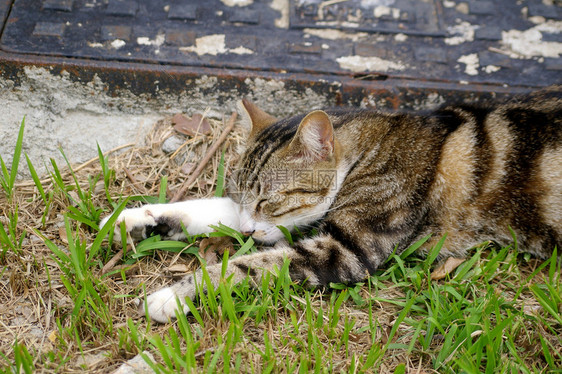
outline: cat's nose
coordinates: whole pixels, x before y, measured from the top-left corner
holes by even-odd
[[[253,229],[251,230],[246,230],[240,232],[245,236],[250,236],[256,231]]]

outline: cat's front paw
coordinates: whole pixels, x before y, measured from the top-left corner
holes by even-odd
[[[114,237],[117,241],[121,240],[121,233],[120,226],[123,221],[125,223],[126,231],[130,235],[133,240],[138,241],[146,238],[153,232],[157,225],[156,219],[150,210],[146,207],[127,209],[123,210],[115,222],[114,233]],[[100,229],[106,225],[111,216],[107,216],[100,223]]]
[[[176,318],[175,312],[178,308],[177,301],[178,298],[180,304],[183,309],[182,311],[185,315],[191,311],[183,299],[178,297],[171,287],[166,287],[148,296],[144,301],[139,304],[138,309],[141,314],[147,313],[150,319],[160,323],[166,323]]]

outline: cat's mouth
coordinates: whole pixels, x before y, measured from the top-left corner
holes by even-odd
[[[284,238],[284,235],[280,229],[274,226],[268,228],[254,231],[251,235],[252,238],[264,244],[273,244]]]

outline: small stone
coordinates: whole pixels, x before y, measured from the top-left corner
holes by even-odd
[[[19,326],[26,325],[27,323],[27,318],[26,318],[22,316],[15,316],[11,321],[11,326]]]
[[[31,234],[29,238],[31,242],[32,243],[41,243],[44,241],[41,238],[36,235],[32,234],[32,236]]]
[[[30,335],[37,339],[41,339],[43,337],[44,333],[44,331],[38,327],[35,326],[30,329],[29,332]]]
[[[94,188],[94,194],[97,194],[95,195],[101,194],[105,192],[105,184],[103,180],[101,180],[97,182]]]
[[[69,191],[68,194],[70,196],[72,205],[74,206],[78,206],[78,204],[80,201],[81,200],[77,192],[73,190],[71,191]]]
[[[29,316],[32,315],[33,311],[32,310],[29,306],[23,306],[19,305],[14,308],[16,312],[25,316]]]
[[[113,374],[151,374],[155,372],[152,369],[146,362],[140,354],[139,354],[119,367]],[[144,351],[143,354],[145,354],[151,361],[155,361],[153,356],[149,351]]]
[[[107,356],[110,354],[106,351],[103,351],[96,354],[85,354],[81,356],[78,357],[76,361],[79,366],[84,366],[90,369],[96,366],[97,366],[107,360]]]
[[[164,141],[162,145],[162,151],[167,154],[171,154],[175,152],[184,144],[185,140],[182,138],[175,136],[171,136]]]

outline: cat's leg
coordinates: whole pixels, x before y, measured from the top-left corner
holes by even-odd
[[[238,283],[249,276],[253,285],[260,285],[264,271],[272,271],[276,268],[281,269],[286,258],[290,261],[289,272],[291,280],[305,282],[309,285],[327,285],[331,282],[356,282],[366,278],[375,265],[370,263],[364,256],[359,255],[329,235],[325,234],[297,242],[294,246],[282,245],[276,248],[253,254],[239,257],[228,262],[225,277],[233,276],[234,282]],[[164,323],[175,317],[175,310],[177,309],[176,298],[178,298],[183,307],[183,312],[189,312],[184,300],[188,297],[192,300],[196,295],[198,287],[206,288],[202,280],[202,272],[200,270],[186,276],[180,281],[148,296],[145,303],[141,303],[139,307],[140,312],[144,313],[146,307],[149,317],[156,321]],[[217,288],[221,277],[222,263],[206,267],[213,286]]]
[[[221,223],[234,229],[239,230],[238,206],[229,198],[213,198],[207,199],[190,200],[176,203],[164,204],[150,204],[137,208],[123,210],[116,221],[114,232],[118,241],[120,237],[120,223],[125,222],[126,231],[131,235],[133,240],[142,240],[154,234],[160,235],[165,239],[177,240],[185,238],[182,228],[182,223],[190,235],[204,234],[213,231],[208,225],[217,225]],[[110,218],[107,217],[100,222],[100,227],[104,226]]]
[[[206,283],[202,281],[203,274],[201,268],[193,273],[187,275],[178,282],[168,287],[159,290],[147,296],[146,301],[139,303],[139,312],[143,314],[147,312],[149,318],[160,323],[165,323],[175,318],[175,312],[177,308],[177,304],[176,299],[178,299],[183,309],[183,313],[188,313],[189,309],[185,302],[186,298],[194,299],[197,294],[197,289],[201,287],[206,290]],[[285,257],[290,257],[290,251],[285,248],[280,249],[273,249],[249,255],[246,255],[229,261],[226,270],[225,277],[227,278],[233,275],[233,282],[238,283],[250,276],[256,284],[261,281],[261,277],[266,270],[269,271],[273,270],[276,265],[279,270],[281,268]],[[206,269],[214,288],[217,288],[221,278],[222,268],[222,264],[220,263],[206,267]]]

